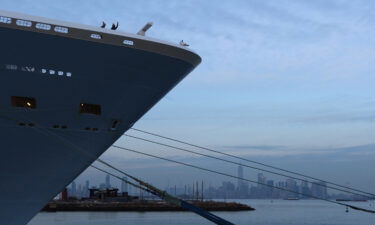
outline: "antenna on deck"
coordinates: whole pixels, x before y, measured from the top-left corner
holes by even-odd
[[[153,22],[148,22],[142,29],[137,32],[138,35],[145,36],[146,31],[152,27],[153,26]]]

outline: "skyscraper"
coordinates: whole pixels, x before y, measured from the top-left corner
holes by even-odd
[[[89,197],[89,188],[90,188],[89,184],[89,180],[86,180],[84,190],[84,197]]]
[[[301,185],[301,189],[300,192],[302,193],[302,197],[306,198],[307,195],[311,195],[308,183],[307,181],[302,181]]]
[[[123,177],[123,180],[121,184],[121,192],[123,193],[128,192],[128,183],[124,182],[127,181],[127,177]]]
[[[267,180],[266,183],[267,181],[266,194],[265,192],[266,196],[264,197],[271,198],[273,197],[274,187],[273,189],[274,183],[274,181],[272,180]]]
[[[258,183],[258,187],[262,187],[264,186],[260,184],[265,184],[266,182],[266,178],[262,173],[258,173],[258,180],[257,180],[259,184]]]
[[[105,181],[105,185],[107,189],[111,188],[110,179],[109,173],[108,175],[107,173]]]
[[[262,173],[258,173],[258,177],[257,182],[258,182],[257,189],[258,194],[257,192],[258,197],[263,198],[267,197],[266,196],[266,187],[263,185],[261,184],[266,184],[266,178]]]
[[[290,191],[292,191],[287,193],[287,198],[294,198],[299,197],[297,193],[295,192],[298,192],[298,188],[297,183],[294,179],[287,179],[286,182],[286,189]]]
[[[237,187],[239,191],[243,185],[243,180],[242,180],[244,176],[243,172],[243,168],[240,164],[240,166],[238,166],[238,176]]]
[[[71,187],[71,196],[72,196],[76,197],[77,191],[76,185],[75,181],[73,181]]]
[[[311,194],[316,197],[323,198],[327,198],[327,186],[325,182],[313,182],[311,188]]]

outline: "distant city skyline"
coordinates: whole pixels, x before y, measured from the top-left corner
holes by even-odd
[[[241,179],[237,179],[237,185],[231,181],[224,181],[219,185],[213,185],[203,180],[198,180],[191,183],[179,184],[170,184],[163,189],[171,194],[182,198],[191,199],[278,199],[363,199],[363,196],[329,190],[327,184],[322,181],[317,181],[313,182],[305,180],[300,181],[289,178],[282,180],[277,180],[269,179],[262,173],[257,173],[257,180],[258,184],[251,185]],[[90,189],[108,190],[116,188],[120,195],[124,193],[131,195],[142,197],[143,196],[156,197],[151,194],[130,186],[122,180],[119,186],[111,184],[111,177],[106,174],[104,181],[97,186],[95,185],[89,186],[89,180],[86,180],[86,186],[79,184],[77,189],[76,181],[74,181],[68,186],[68,192],[70,197],[85,198],[89,197]],[[237,173],[239,178],[245,178],[244,171],[242,166],[238,166]],[[121,178],[127,181],[127,177]],[[247,177],[247,179],[252,179]]]

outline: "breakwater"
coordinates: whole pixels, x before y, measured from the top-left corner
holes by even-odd
[[[162,201],[157,201],[153,200],[151,201],[144,201],[122,202],[112,202],[90,201],[76,201],[72,202],[62,201],[51,201],[44,207],[42,211],[52,212],[63,211],[187,211],[179,206],[169,204]],[[206,210],[211,211],[238,211],[255,210],[255,209],[247,205],[234,202],[227,202],[205,201],[193,201],[192,203],[197,206]]]

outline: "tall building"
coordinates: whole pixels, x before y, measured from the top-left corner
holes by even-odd
[[[294,198],[299,197],[297,193],[298,192],[298,188],[297,183],[294,179],[287,179],[286,182],[286,189],[290,191],[291,191],[293,192],[288,192],[287,195],[288,198]],[[294,192],[296,193],[291,193]]]
[[[244,182],[242,180],[244,176],[243,172],[243,168],[240,164],[240,166],[238,166],[238,172],[237,177],[238,175],[237,187],[239,191],[242,187]]]
[[[257,180],[259,184],[258,183],[258,187],[262,187],[264,186],[260,184],[266,184],[266,178],[262,173],[258,173],[258,179]]]
[[[123,177],[123,180],[121,184],[121,192],[123,193],[127,192],[128,194],[128,183],[124,182],[127,181],[127,177]]]
[[[77,193],[77,189],[75,181],[73,181],[71,185],[71,194],[69,195],[76,197]]]
[[[306,198],[308,194],[309,196],[311,193],[310,194],[310,189],[307,181],[302,181],[301,186],[300,194],[301,192],[302,196],[300,197],[305,198]]]
[[[83,194],[83,189],[81,184],[79,184],[78,187],[76,194],[77,199],[78,198],[82,198]]]
[[[258,173],[257,183],[258,181],[257,190],[257,194],[256,194],[258,198],[265,198],[266,196],[266,188],[267,190],[266,186],[265,186],[261,184],[266,184],[266,178],[262,173]]]
[[[107,174],[105,180],[105,185],[107,189],[111,188],[110,180],[110,176],[111,175]]]
[[[327,198],[327,186],[325,182],[313,182],[311,188],[311,194],[316,197],[323,198]]]
[[[267,183],[266,192],[266,196],[264,197],[271,198],[273,197],[274,187],[273,189],[274,185],[274,181],[272,180],[268,180],[266,181]]]
[[[238,174],[237,189],[237,197],[240,198],[246,198],[249,192],[249,186],[247,182],[244,182],[243,177],[244,179],[244,173],[242,165],[238,166],[238,171],[237,176]]]
[[[285,191],[278,189],[280,190],[275,191],[277,192],[277,197],[280,198],[286,198],[288,197],[288,193],[290,193]],[[279,181],[276,186],[283,189],[287,189],[287,187],[285,186],[287,186],[285,181]],[[275,188],[274,191],[276,190]]]
[[[90,185],[89,187],[90,183],[89,185],[89,180],[86,180],[84,190],[84,197],[89,197],[89,193]]]

